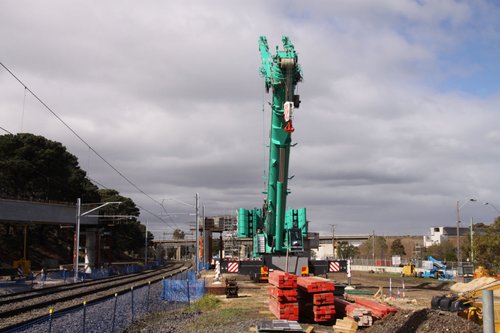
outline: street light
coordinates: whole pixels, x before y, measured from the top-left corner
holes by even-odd
[[[461,205],[459,201],[457,201],[456,209],[457,221],[457,227],[456,225],[457,231],[457,263],[459,268],[461,265],[461,261],[460,242],[460,221],[461,223],[460,216],[460,209],[464,207],[466,205],[471,202],[475,202],[478,200],[471,198],[466,202]],[[457,282],[458,280],[458,268],[457,270]]]
[[[168,214],[165,209],[163,205],[164,200],[171,200],[190,207],[194,207],[195,208],[196,222],[195,220],[196,226],[195,225],[196,230],[195,232],[196,236],[195,241],[196,242],[195,247],[195,271],[197,276],[198,274],[198,270],[199,270],[198,266],[199,256],[199,206],[199,195],[200,194],[196,193],[195,198],[195,204],[194,206],[191,204],[178,200],[174,198],[170,198],[162,199],[162,201],[161,205],[164,210]]]
[[[491,203],[487,202],[484,202],[483,205],[488,205],[492,207],[499,215],[500,213],[499,209],[497,209],[497,207]]]
[[[121,202],[108,202],[104,203],[99,206],[87,211],[83,213],[81,213],[81,198],[77,198],[77,218],[76,235],[75,254],[74,273],[74,282],[78,282],[78,277],[79,255],[79,249],[80,227],[80,221],[82,216],[85,216],[92,212],[96,211],[108,205],[113,204],[121,204]]]

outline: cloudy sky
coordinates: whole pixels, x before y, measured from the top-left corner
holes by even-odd
[[[432,225],[455,226],[457,200],[461,206],[471,197],[479,200],[461,207],[462,221],[492,222],[500,205],[499,185],[500,127],[500,61],[500,7],[493,1],[406,1],[400,0],[360,1],[30,1],[11,0],[0,3],[0,61],[92,147],[86,146],[4,69],[0,67],[0,127],[13,133],[30,132],[63,143],[79,160],[81,166],[98,184],[115,189],[155,215],[173,213],[162,221],[144,210],[140,216],[158,236],[177,227],[188,229],[195,193],[199,193],[206,215],[232,213],[239,207],[253,208],[262,206],[270,96],[265,94],[259,68],[258,36],[267,35],[271,51],[281,44],[281,35],[289,36],[297,49],[305,80],[297,88],[303,102],[295,114],[293,141],[298,144],[292,151],[288,203],[293,208],[306,207],[311,230],[329,233],[334,223],[338,234],[425,234]],[[131,182],[128,182],[93,152],[93,148]]]

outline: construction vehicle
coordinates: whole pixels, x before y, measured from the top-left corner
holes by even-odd
[[[482,303],[480,299],[484,290],[492,290],[494,291],[500,289],[500,280],[496,279],[496,280],[485,284],[479,285],[476,279],[473,283],[478,286],[471,290],[470,290],[456,294],[451,294],[439,296],[434,296],[431,301],[431,308],[446,311],[455,312],[460,316],[464,318],[475,322],[482,325],[483,316],[482,311]],[[494,320],[495,322],[495,331],[500,331],[500,312],[496,311]]]
[[[273,258],[286,255],[287,267],[290,257],[304,251],[304,240],[307,236],[306,208],[286,210],[287,197],[289,193],[288,186],[288,179],[290,149],[292,145],[291,134],[294,130],[292,123],[294,110],[298,108],[300,103],[300,96],[295,94],[296,84],[302,80],[301,68],[298,63],[298,57],[293,44],[287,36],[282,36],[283,50],[276,49],[276,55],[270,55],[266,37],[260,36],[259,41],[259,48],[262,62],[261,73],[264,78],[266,91],[272,90],[271,117],[271,124],[269,144],[269,156],[267,184],[267,191],[262,193],[266,195],[262,208],[246,209],[241,207],[238,211],[238,238],[253,238],[252,258],[262,257],[267,263],[273,266]]]
[[[416,270],[415,265],[413,262],[409,262],[402,267],[401,276],[404,277],[417,277],[418,275],[417,271]]]
[[[447,267],[445,262],[442,262],[436,259],[429,255],[428,260],[429,264],[431,267],[429,268],[423,273],[418,276],[423,277],[429,277],[441,280],[448,280],[452,279],[452,275],[447,272]]]

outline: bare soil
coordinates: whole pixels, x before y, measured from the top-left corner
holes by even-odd
[[[482,333],[482,327],[460,317],[455,313],[439,311],[430,309],[432,296],[449,294],[449,287],[454,283],[430,279],[404,278],[405,289],[403,298],[403,279],[397,275],[383,273],[379,274],[364,272],[354,272],[350,284],[355,287],[356,297],[373,298],[373,294],[382,288],[382,297],[378,299],[399,309],[397,313],[376,321],[371,328],[359,328],[359,332],[375,333],[412,332],[422,333],[459,332]],[[165,314],[144,320],[137,330],[131,329],[128,332],[227,332],[233,333],[254,331],[255,324],[259,321],[276,319],[268,309],[268,298],[266,290],[269,285],[253,283],[244,277],[237,276],[239,289],[239,298],[227,298],[223,295],[216,296],[221,301],[216,309],[188,314]],[[300,323],[304,329],[310,326],[314,326],[314,332],[333,333],[332,323],[321,324]],[[224,284],[216,285],[212,284],[213,275],[209,274],[203,276],[211,292],[220,294]],[[336,274],[328,276],[338,284],[342,284],[347,282],[346,274]],[[390,278],[392,282],[393,294],[390,298],[389,284]],[[397,291],[399,287],[399,298]]]

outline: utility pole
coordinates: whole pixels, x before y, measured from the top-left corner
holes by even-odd
[[[75,254],[74,263],[74,282],[76,283],[78,280],[79,255],[79,249],[80,231],[81,217],[85,216],[92,212],[96,211],[108,205],[115,204],[121,204],[121,202],[108,202],[104,203],[99,206],[82,213],[81,210],[82,203],[81,202],[81,198],[77,198],[77,202],[76,207],[77,211],[76,222],[76,230],[75,249],[74,256]]]
[[[146,220],[145,229],[145,253],[144,266],[148,265],[147,264],[148,258],[148,220]]]
[[[476,202],[477,200],[472,198],[468,200],[468,201],[461,205],[459,201],[457,201],[456,206],[456,214],[457,226],[456,224],[457,234],[456,240],[457,246],[457,274],[456,281],[459,282],[459,274],[463,274],[462,267],[461,253],[460,244],[460,222],[461,224],[460,215],[460,209],[470,202]]]
[[[473,234],[473,218],[471,218],[470,227],[470,232],[471,254],[471,263],[474,264],[474,251]]]
[[[372,230],[372,256],[373,264],[375,267],[375,232],[376,231]]]
[[[336,259],[336,255],[335,242],[335,224],[331,224],[332,232],[332,258],[335,259]]]
[[[207,239],[207,235],[205,225],[205,207],[203,204],[202,209],[202,262],[205,263],[207,259],[206,256]]]
[[[460,267],[461,267],[461,260],[460,241],[460,205],[459,201],[457,201],[456,206],[456,214],[457,218],[456,232],[457,236],[456,240],[457,248],[457,263],[458,267]],[[458,280],[459,268],[457,268],[457,278]]]
[[[79,246],[80,234],[81,212],[81,198],[77,198],[77,214],[76,219],[77,217],[75,241],[74,252],[74,281],[75,283],[78,281],[78,277],[79,255]]]
[[[196,217],[195,226],[195,236],[196,234],[195,241],[195,268],[196,276],[198,276],[199,267],[199,206],[199,195],[200,194],[196,193],[195,200],[195,219]]]

